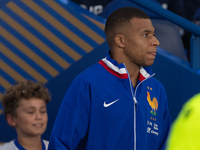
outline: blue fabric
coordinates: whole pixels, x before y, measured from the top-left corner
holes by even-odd
[[[149,76],[146,78],[142,76],[135,89],[131,85],[128,78],[126,78],[127,73],[124,64],[116,64],[116,61],[111,59],[108,54],[107,58],[102,60],[98,63],[90,67],[77,76],[69,88],[62,102],[54,124],[48,149],[51,150],[65,150],[70,149],[83,150],[81,149],[90,150],[94,149],[97,150],[133,150],[135,145],[138,150],[164,150],[167,137],[170,125],[170,116],[169,114],[167,100],[164,88],[162,84],[154,78],[152,72],[149,67],[145,68],[143,75]],[[147,95],[149,91],[151,96],[150,100],[157,99],[158,103],[158,109],[153,113],[150,105],[147,100]],[[120,69],[122,71],[123,79],[115,75]],[[105,61],[111,64],[111,68],[103,63]],[[134,103],[134,99],[136,99],[137,103]],[[135,134],[137,138],[133,138]],[[134,116],[136,117],[134,121]]]

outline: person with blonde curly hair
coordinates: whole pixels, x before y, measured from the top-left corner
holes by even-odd
[[[0,149],[5,150],[22,150],[26,149],[31,150],[47,150],[49,142],[41,139],[41,135],[45,132],[47,125],[48,118],[46,105],[50,100],[50,93],[43,83],[29,80],[23,82],[16,82],[14,86],[5,91],[4,95],[3,95],[1,100],[4,111],[4,115],[7,121],[10,126],[15,128],[17,134],[17,138],[1,146]]]

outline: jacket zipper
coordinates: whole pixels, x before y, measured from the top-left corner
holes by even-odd
[[[138,88],[141,83],[155,75],[155,73],[153,74],[147,78],[143,80],[136,86],[134,94],[135,95],[131,94],[133,95],[134,103],[135,104],[134,107],[134,143],[135,141],[134,146],[134,150],[136,150],[136,112],[138,108],[136,107],[138,107],[138,103],[136,97],[137,88]],[[129,77],[129,83],[131,81]]]
[[[133,90],[132,86],[133,88],[132,84],[129,73],[125,65],[124,63],[124,65],[128,75],[130,88],[132,96],[134,103],[134,150],[136,150],[136,113],[137,101],[135,97],[134,98]]]
[[[135,93],[133,95],[133,90],[132,86],[133,88],[129,73],[124,63],[123,63],[127,72],[129,80],[129,84],[130,86],[132,96],[134,103],[134,150],[136,150],[136,115],[137,107],[138,103],[136,97],[136,93],[137,89],[141,83],[155,75],[155,73],[150,76],[142,81],[137,85],[135,89]]]

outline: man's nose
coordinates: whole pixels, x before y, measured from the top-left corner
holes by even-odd
[[[160,43],[158,39],[157,39],[154,35],[152,45],[157,47],[158,45],[159,47]]]

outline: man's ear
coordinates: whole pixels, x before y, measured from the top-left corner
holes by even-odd
[[[11,127],[15,127],[16,126],[15,119],[11,114],[7,114],[6,118],[8,123]]]
[[[124,42],[124,36],[122,35],[116,35],[114,39],[115,43],[118,47],[123,48],[125,43],[124,44],[125,40]]]

